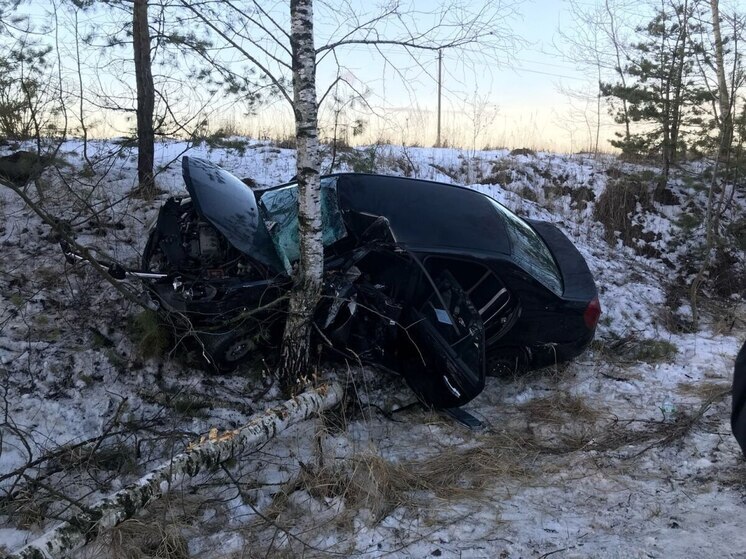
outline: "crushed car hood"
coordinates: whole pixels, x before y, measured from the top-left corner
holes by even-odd
[[[277,271],[282,271],[283,267],[276,252],[257,207],[256,197],[249,187],[227,171],[204,159],[184,156],[182,160],[182,171],[186,187],[199,214],[221,232],[234,247],[247,255]]]

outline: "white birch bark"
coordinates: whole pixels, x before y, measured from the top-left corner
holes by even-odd
[[[315,81],[316,59],[313,32],[313,0],[290,0],[292,65],[297,154],[297,172],[299,203],[300,258],[294,274],[294,285],[290,297],[288,313],[284,334],[279,371],[280,381],[284,391],[292,394],[298,385],[297,381],[301,373],[307,369],[310,346],[311,321],[321,293],[323,269],[323,252],[320,201],[320,168],[317,121],[317,102]]]
[[[720,110],[719,120],[721,135],[719,150],[720,155],[725,156],[729,153],[732,140],[733,121],[731,110],[730,92],[726,80],[725,73],[724,52],[720,24],[719,4],[718,0],[711,0],[710,3],[711,10],[713,31],[715,42],[715,64],[718,81],[718,99]]]
[[[91,541],[102,531],[113,527],[132,517],[153,501],[158,499],[166,493],[173,482],[184,477],[192,477],[201,471],[212,468],[233,457],[238,457],[264,443],[290,426],[304,420],[321,411],[334,407],[342,400],[343,388],[339,383],[333,382],[302,394],[256,416],[244,427],[219,434],[215,428],[198,443],[190,446],[186,451],[174,457],[134,483],[99,501],[88,508],[86,513],[81,513],[39,537],[4,559],[41,559],[60,558]]]

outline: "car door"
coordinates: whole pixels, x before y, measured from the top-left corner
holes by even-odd
[[[408,366],[402,371],[409,385],[423,402],[437,408],[449,408],[461,406],[474,398],[483,390],[485,382],[485,342],[484,327],[480,314],[465,291],[448,271],[443,271],[431,283],[432,291],[423,304],[415,308],[410,308],[407,317],[409,324],[405,330],[406,339],[410,346]]]

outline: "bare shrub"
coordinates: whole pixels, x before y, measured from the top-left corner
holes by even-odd
[[[491,170],[488,176],[478,181],[481,184],[496,184],[504,186],[512,183],[516,176],[517,171],[510,160],[506,159],[499,159],[493,163]]]
[[[525,156],[532,157],[536,155],[535,151],[529,148],[516,148],[510,151],[510,156]]]
[[[454,169],[450,168],[434,163],[430,164],[430,166],[437,171],[447,176],[455,182],[459,182],[459,170]]]
[[[296,140],[294,136],[289,135],[284,137],[277,139],[273,142],[276,147],[282,149],[296,149]]]
[[[599,197],[594,208],[594,218],[605,226],[606,240],[611,246],[615,246],[618,238],[627,246],[638,248],[637,239],[652,240],[646,239],[640,226],[634,223],[632,219],[633,214],[638,213],[638,204],[641,210],[653,210],[653,199],[650,184],[640,176],[634,175],[622,175],[617,178],[609,180],[605,190]]]

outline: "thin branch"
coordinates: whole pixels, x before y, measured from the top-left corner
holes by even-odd
[[[268,68],[221,30],[209,19],[186,0],[180,0],[182,5],[197,16],[201,21],[242,54],[250,61],[258,67],[264,74],[272,82],[291,105],[292,107],[294,101],[280,81]]]

